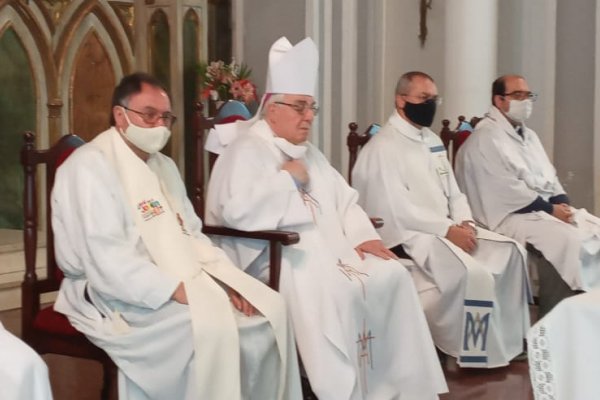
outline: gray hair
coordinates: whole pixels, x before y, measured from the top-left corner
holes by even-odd
[[[263,119],[265,118],[267,110],[269,105],[274,103],[281,102],[284,100],[284,94],[274,93],[276,94],[271,94],[265,103],[264,103],[262,108],[260,117]]]
[[[419,77],[427,79],[435,83],[435,82],[431,76],[423,72],[417,71],[412,71],[404,74],[399,78],[397,82],[395,91],[395,95],[403,95],[408,94],[412,82],[415,77]]]

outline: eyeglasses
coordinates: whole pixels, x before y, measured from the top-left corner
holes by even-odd
[[[141,116],[142,120],[147,124],[153,125],[157,123],[161,118],[164,122],[164,125],[170,128],[176,121],[176,117],[172,113],[168,112],[161,113],[156,110],[152,109],[146,112],[143,112],[131,109],[125,106],[121,105],[125,110],[133,112]]]
[[[412,95],[402,94],[401,96],[407,97],[411,97],[422,101],[419,103],[434,102],[438,106],[442,104],[442,97],[437,95],[433,96],[421,95]]]
[[[538,95],[539,94],[528,91],[514,91],[512,92],[503,94],[503,96],[509,96],[514,98],[518,100],[522,100],[529,99],[533,101],[537,99]]]
[[[295,110],[298,114],[303,115],[307,112],[305,111],[311,110],[315,116],[316,115],[317,115],[319,111],[319,107],[315,104],[309,104],[305,102],[292,103],[280,102],[275,102],[275,104],[285,105]]]

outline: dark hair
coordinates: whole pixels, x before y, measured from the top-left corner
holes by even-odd
[[[137,72],[123,77],[115,89],[113,93],[110,116],[110,125],[113,126],[116,124],[112,110],[116,106],[127,106],[128,101],[130,96],[141,92],[142,88],[142,84],[147,84],[154,87],[159,88],[167,92],[167,90],[161,82],[150,74],[142,72]]]
[[[493,82],[492,87],[492,94],[491,101],[494,106],[494,96],[498,95],[502,96],[506,94],[506,82],[508,78],[516,78],[525,79],[521,75],[513,74],[506,74],[508,75],[503,75],[499,77]]]
[[[406,94],[409,88],[412,81],[415,77],[419,77],[430,80],[430,81],[435,83],[434,79],[429,75],[423,72],[417,71],[412,71],[404,74],[399,78],[396,85],[395,94],[397,95]]]
[[[498,95],[502,95],[501,96],[505,94],[506,86],[506,81],[507,75],[504,75],[499,77],[493,82],[492,87],[492,94],[491,101],[492,105],[496,105],[494,103],[494,96]]]

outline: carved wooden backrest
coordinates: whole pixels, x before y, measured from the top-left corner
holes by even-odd
[[[372,135],[369,133],[371,128],[373,125],[369,126],[365,132],[361,133],[357,133],[358,127],[356,122],[352,122],[348,124],[349,132],[347,138],[347,144],[349,152],[348,180],[349,185],[352,186],[352,172],[357,159],[358,153],[363,146],[369,141]]]
[[[193,172],[193,189],[190,195],[196,212],[203,220],[204,214],[204,197],[207,181],[218,155],[204,149],[204,145],[210,130],[215,127],[215,124],[223,124],[232,123],[238,120],[246,120],[251,118],[251,114],[243,103],[234,100],[230,100],[216,108],[213,103],[209,103],[209,108],[215,117],[205,116],[203,102],[197,102],[195,108],[193,125],[194,129],[194,156],[192,172]],[[205,157],[206,152],[209,156],[206,164]]]
[[[22,149],[21,158],[25,176],[24,193],[24,241],[25,263],[25,276],[22,288],[23,335],[26,335],[35,315],[39,312],[41,294],[58,290],[62,276],[55,259],[53,234],[51,222],[51,207],[50,196],[54,181],[56,169],[72,151],[85,143],[82,139],[75,135],[65,135],[53,146],[46,150],[35,150],[35,135],[31,132],[25,132],[25,144]],[[45,228],[46,240],[46,264],[47,276],[43,279],[37,279],[36,265],[38,226],[38,198],[44,203],[46,212],[46,224]],[[40,165],[45,166],[45,193],[38,195],[38,189],[43,187],[37,180],[37,170]]]
[[[450,126],[451,121],[447,119],[442,120],[442,128],[440,132],[440,136],[448,153],[448,157],[453,167],[454,165],[456,155],[460,147],[468,138],[477,124],[482,118],[478,117],[472,117],[470,121],[466,123],[466,118],[462,115],[458,117],[458,123],[455,129],[451,129]]]
[[[205,175],[206,165],[204,144],[209,130],[215,126],[214,117],[206,117],[204,114],[204,106],[202,102],[197,102],[195,106],[194,119],[194,130],[193,175],[193,193],[190,193],[191,200],[197,215],[204,221],[204,205],[206,182],[208,175]],[[208,159],[208,165],[209,173],[217,157],[216,154],[210,153]]]
[[[354,122],[350,122],[348,126],[350,130],[347,137],[347,144],[349,152],[348,184],[352,187],[352,172],[357,159],[358,153],[363,146],[366,145],[372,136],[371,131],[373,127],[380,127],[376,124],[372,124],[361,134],[357,133],[358,125]],[[384,223],[383,219],[376,217],[370,217],[371,222],[376,229],[382,227]]]

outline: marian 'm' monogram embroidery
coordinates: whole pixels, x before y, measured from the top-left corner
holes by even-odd
[[[490,312],[486,313],[482,317],[479,312],[476,313],[474,319],[472,312],[467,312],[466,315],[465,328],[463,346],[463,350],[467,351],[478,348],[482,351],[486,351],[487,337],[489,325]],[[472,343],[473,348],[469,348],[469,342]],[[481,342],[479,339],[481,336]]]
[[[361,373],[361,379],[363,391],[364,393],[368,393],[366,367],[370,367],[371,370],[374,369],[373,364],[372,341],[375,337],[372,333],[370,329],[368,331],[367,329],[365,320],[363,320],[363,330],[358,335],[358,340],[356,341],[357,347],[357,351],[359,366]]]
[[[459,365],[481,366],[485,367],[488,363],[487,344],[488,336],[490,329],[491,318],[493,310],[493,301],[481,300],[464,299],[464,315],[462,335],[462,344],[459,359]]]
[[[142,201],[138,204],[137,208],[141,213],[143,220],[147,221],[165,212],[163,208],[159,201],[152,199]]]

